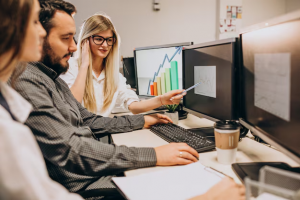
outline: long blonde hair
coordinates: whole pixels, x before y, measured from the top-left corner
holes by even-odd
[[[105,79],[103,91],[104,91],[104,99],[103,104],[102,111],[104,111],[108,108],[112,101],[114,94],[117,90],[118,86],[119,74],[119,54],[120,38],[118,34],[109,17],[105,15],[101,14],[96,14],[86,19],[81,28],[78,40],[77,48],[77,52],[75,56],[77,59],[79,69],[81,66],[82,55],[81,48],[83,41],[93,35],[103,31],[110,30],[112,31],[116,40],[109,53],[104,60],[105,68]],[[90,64],[88,68],[87,76],[86,81],[84,95],[83,99],[84,105],[88,110],[95,113],[97,109],[96,101],[93,83],[92,68],[92,54],[90,49],[89,58]]]

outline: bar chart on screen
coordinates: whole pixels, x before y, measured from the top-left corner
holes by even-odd
[[[165,73],[161,73],[161,75],[156,77],[153,83],[152,82],[151,84],[152,80],[149,81],[150,89],[153,85],[154,90],[153,89],[153,94],[151,90],[149,91],[152,93],[150,94],[155,96],[160,95],[173,90],[179,89],[179,83],[178,72],[177,61],[172,61],[171,64],[171,68],[167,68],[165,69]],[[156,91],[162,91],[162,86],[164,88],[163,93],[159,92],[161,93],[155,92]],[[163,78],[161,77],[164,76]]]
[[[161,84],[157,84],[157,78],[159,78],[161,80],[161,76],[159,77],[158,76],[160,71],[163,67],[165,62],[168,61],[170,64],[171,62],[171,68],[165,68],[165,73],[163,73],[163,76],[165,76],[163,85],[165,88],[165,92],[170,92],[168,91],[179,89],[178,74],[178,65],[177,61],[172,61],[175,56],[177,53],[180,54],[182,50],[182,47],[176,47],[176,50],[174,54],[170,59],[167,54],[165,54],[163,62],[159,66],[158,70],[154,73],[153,77],[154,78],[149,80],[149,84],[148,88],[150,88],[153,83],[154,91],[158,89],[156,88],[159,87],[161,88],[162,85]],[[151,95],[157,96],[157,93],[153,92],[153,94],[151,91]],[[149,89],[148,89],[147,94],[149,94]]]
[[[182,47],[180,46],[178,47],[170,47],[166,48],[154,49],[142,51],[137,52],[137,63],[142,63],[138,66],[143,66],[143,68],[138,68],[139,94],[142,95],[150,95],[155,96],[163,94],[170,91],[178,89],[182,89]]]

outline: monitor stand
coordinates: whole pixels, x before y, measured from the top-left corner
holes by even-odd
[[[215,142],[214,131],[214,127],[201,127],[203,128],[199,128],[187,129],[190,131],[197,134],[198,135],[205,137],[206,137],[214,142]]]
[[[250,163],[236,163],[232,164],[232,168],[235,173],[241,181],[241,182],[245,183],[244,182],[245,177],[249,177],[250,179],[258,181],[259,177],[259,172],[262,167],[267,166],[273,167],[281,169],[286,170],[293,172],[300,173],[300,168],[294,168],[285,163],[281,162],[254,162]]]
[[[186,111],[183,109],[183,104],[181,103],[180,102],[176,110],[178,111],[179,119],[180,120],[186,119],[188,114],[190,113]]]

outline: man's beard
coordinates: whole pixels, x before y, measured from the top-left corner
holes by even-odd
[[[65,66],[60,63],[61,60],[65,57],[69,55],[71,55],[71,53],[69,53],[63,56],[62,58],[56,55],[54,51],[52,49],[46,38],[46,40],[44,41],[43,48],[43,54],[41,62],[48,67],[52,69],[59,75],[68,71],[69,67],[69,63],[67,62]]]

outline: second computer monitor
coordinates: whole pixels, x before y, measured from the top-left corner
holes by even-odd
[[[267,22],[255,25],[246,29],[241,35],[242,50],[243,56],[243,93],[244,112],[241,121],[245,126],[250,128],[253,133],[291,157],[300,164],[300,88],[300,81],[299,77],[300,71],[300,44],[299,40],[300,22],[300,10],[291,14],[284,15],[277,18],[272,19]]]
[[[203,44],[190,46],[184,49],[183,54],[183,64],[184,88],[186,89],[199,82],[201,83],[194,89],[188,92],[184,98],[184,106],[189,109],[219,120],[234,119],[238,119],[239,101],[237,94],[238,94],[237,74],[238,72],[238,56],[236,52],[238,52],[238,39],[232,38]]]

